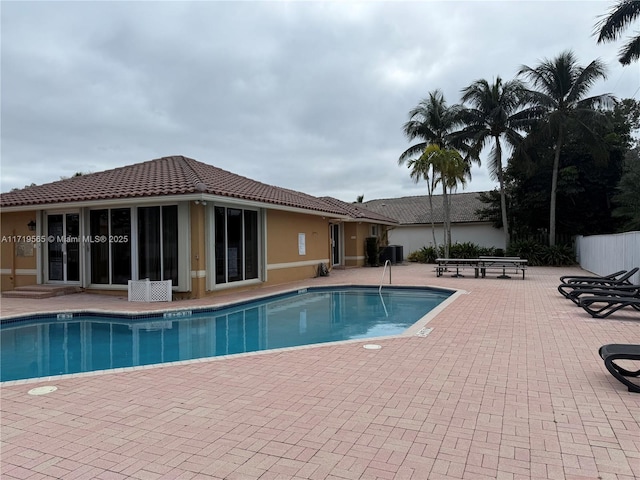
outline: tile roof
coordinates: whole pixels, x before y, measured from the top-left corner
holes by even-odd
[[[370,210],[397,220],[401,225],[422,224],[431,224],[431,218],[428,195],[381,199],[364,202],[363,206]],[[486,206],[480,201],[478,192],[453,194],[451,198],[451,223],[477,222],[484,221],[480,219],[475,211]],[[442,195],[433,195],[433,214],[435,223],[442,223],[444,218]]]
[[[82,202],[97,200],[126,199],[185,194],[208,194],[341,215],[345,215],[345,211],[331,203],[304,193],[265,184],[183,156],[170,156],[100,172],[80,176],[0,194],[0,207],[31,206],[40,206],[63,203]]]
[[[320,197],[320,199],[346,212],[351,218],[389,224],[397,224],[398,221],[390,217],[381,214],[366,208],[363,203],[348,203],[332,197]]]

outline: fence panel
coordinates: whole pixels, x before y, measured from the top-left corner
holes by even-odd
[[[628,270],[635,267],[640,267],[640,231],[618,234],[586,236],[577,236],[576,241],[576,249],[577,259],[581,267],[598,275],[602,275],[621,270]],[[640,284],[640,271],[630,279],[633,283]]]

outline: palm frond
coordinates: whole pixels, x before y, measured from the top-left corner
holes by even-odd
[[[608,15],[602,20],[596,24],[597,43],[601,43],[609,41],[616,40],[627,26],[640,15],[640,3],[636,0],[621,0],[611,8]]]
[[[622,47],[620,51],[619,62],[623,65],[628,65],[632,62],[640,59],[640,35],[633,37]]]
[[[421,142],[410,147],[401,154],[398,160],[398,165],[402,165],[413,157],[417,155],[422,153],[428,144],[425,142]]]
[[[582,98],[591,88],[596,81],[602,79],[602,80],[606,79],[606,67],[600,60],[596,59],[591,62],[586,68],[577,68],[575,73],[578,73],[573,80],[566,97],[567,104],[571,104]]]

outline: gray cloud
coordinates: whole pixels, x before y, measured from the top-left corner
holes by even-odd
[[[607,11],[602,2],[413,2],[404,3],[276,2],[4,2],[2,9],[2,191],[28,184],[50,182],[79,171],[97,171],[179,153],[270,184],[352,201],[361,193],[367,199],[424,193],[424,185],[412,183],[405,168],[397,166],[397,156],[410,145],[400,132],[408,111],[432,90],[440,87],[450,103],[458,102],[460,89],[479,78],[512,78],[521,64],[535,65],[541,58],[554,56],[571,47],[583,64],[599,56],[610,65],[609,81],[595,87],[593,93],[610,92],[622,98],[636,96],[640,80],[639,65],[623,68],[614,60],[618,45],[596,45],[591,33],[597,16]],[[474,168],[469,191],[494,188],[484,168]]]

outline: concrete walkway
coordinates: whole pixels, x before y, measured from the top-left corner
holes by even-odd
[[[443,286],[466,291],[427,323],[434,330],[426,337],[412,335],[379,340],[382,350],[363,350],[364,341],[214,359],[169,366],[24,382],[5,382],[1,387],[1,475],[3,479],[281,479],[635,479],[640,478],[640,394],[630,393],[606,371],[596,351],[605,343],[640,343],[640,313],[624,309],[606,320],[595,320],[556,292],[559,275],[585,273],[576,268],[529,268],[526,279],[436,277],[430,265],[393,266],[393,284]],[[79,294],[43,300],[2,299],[2,317],[28,312],[85,309],[127,310],[159,307],[126,302],[114,297]],[[332,272],[331,276],[287,286],[330,284],[380,284],[381,268],[359,268]],[[170,306],[182,308],[247,297],[247,293],[205,300],[176,302]],[[54,384],[58,390],[42,397],[27,394],[30,388]]]

